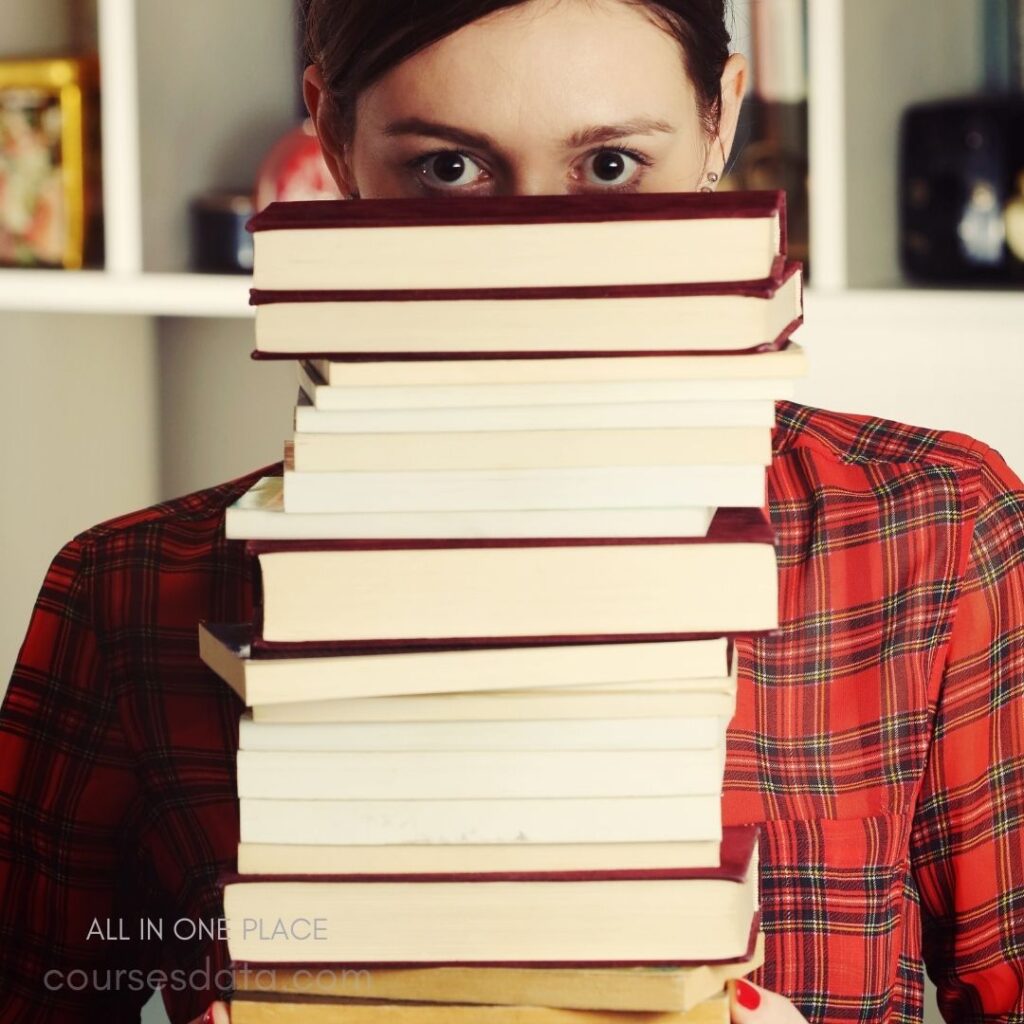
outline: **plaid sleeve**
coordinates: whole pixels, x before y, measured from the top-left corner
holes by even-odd
[[[50,564],[36,602],[0,714],[0,976],[5,980],[0,1021],[37,1022],[134,1021],[149,992],[133,989],[127,975],[111,989],[97,990],[92,972],[138,967],[141,948],[112,938],[111,929],[139,917],[139,877],[124,818],[139,790],[120,731],[92,613],[88,544],[76,539],[63,546]]]
[[[911,841],[911,865],[921,899],[924,959],[937,988],[940,1010],[949,1022],[1019,1022],[1024,1020],[1024,485],[995,450],[982,445],[977,510],[939,691],[932,748],[914,820]]]

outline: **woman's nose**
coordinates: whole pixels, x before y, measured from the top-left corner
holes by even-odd
[[[569,183],[564,169],[560,167],[539,167],[512,168],[501,190],[504,194],[519,195],[540,195],[563,194],[569,191],[568,187]]]

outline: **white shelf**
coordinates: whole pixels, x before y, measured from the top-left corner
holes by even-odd
[[[0,310],[75,313],[106,313],[154,316],[225,317],[245,317],[253,315],[247,300],[251,279],[248,275],[210,275],[194,273],[115,274],[104,271],[77,271],[0,269]]]
[[[0,269],[0,310],[119,314],[168,317],[250,318],[255,311],[248,303],[250,276],[189,273],[115,274],[103,271],[77,271]],[[929,330],[931,324],[947,328],[955,322],[970,330],[989,323],[1024,325],[1024,290],[954,289],[896,287],[881,289],[830,289],[811,287],[806,292],[806,307],[816,316],[825,309],[860,318],[865,327],[883,321],[917,332]]]

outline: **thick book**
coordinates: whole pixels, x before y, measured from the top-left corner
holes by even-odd
[[[283,493],[285,514],[341,513],[565,510],[649,508],[761,507],[765,501],[765,464],[727,465],[608,466],[386,471],[301,471],[291,468],[286,458],[283,469]]]
[[[240,874],[305,874],[309,875],[406,873],[411,874],[488,871],[614,870],[656,868],[713,867],[719,864],[719,842],[714,840],[685,842],[541,843],[475,844],[471,843],[370,845],[271,843],[240,842],[237,851],[237,869]]]
[[[255,307],[256,350],[295,357],[355,354],[444,354],[456,356],[469,352],[499,356],[517,352],[535,355],[669,352],[694,355],[724,352],[740,354],[778,349],[799,328],[803,319],[801,264],[789,263],[779,277],[750,282],[638,285],[607,285],[598,287],[460,288],[365,290],[252,290],[250,300]]]
[[[339,722],[281,723],[255,721],[248,711],[239,720],[238,748],[244,752],[341,752],[374,751],[433,752],[471,751],[484,752],[509,751],[706,751],[720,746],[727,723],[723,717],[713,716],[584,719],[573,722],[570,728],[560,720],[404,722],[359,723]],[[731,680],[709,680],[724,688]]]
[[[493,407],[324,410],[316,409],[305,392],[299,388],[294,416],[295,431],[315,433],[482,431],[614,429],[632,428],[773,426],[775,421],[775,402],[771,399],[750,399],[692,400],[672,402],[627,402],[572,405],[506,406]]]
[[[307,513],[285,512],[283,476],[263,477],[225,511],[225,536],[230,539],[296,539],[461,538],[655,536],[704,536],[715,510],[711,507],[659,508],[485,510],[423,512],[375,512]],[[361,449],[372,454],[374,441],[413,438],[408,457],[415,465],[416,435],[302,435],[311,442],[354,441],[353,459],[359,461]],[[302,450],[315,452],[310,458],[333,461],[337,449],[317,443]],[[423,436],[449,443],[454,437],[471,441],[480,435],[438,434]],[[768,437],[768,428],[752,428]],[[526,436],[506,433],[502,437]],[[329,468],[321,464],[310,468]]]
[[[718,508],[705,537],[381,541],[247,541],[247,552],[258,560],[260,573],[253,649],[314,653],[350,647],[507,646],[522,644],[674,639],[772,631],[778,626],[778,587],[773,528],[764,508]]]
[[[398,1002],[417,1001],[445,1004],[455,1000],[482,1006],[539,1007],[577,1011],[565,1024],[584,1024],[583,1010],[617,1011],[608,1024],[630,1024],[637,1013],[636,1024],[652,1024],[650,1013],[685,1013],[722,996],[726,983],[756,970],[764,961],[764,935],[759,933],[751,957],[734,962],[681,967],[538,967],[376,967],[372,973],[344,970],[319,973],[280,967],[271,972],[241,967],[233,974],[236,994],[276,993],[282,996],[367,997]]]
[[[680,402],[700,400],[792,399],[795,394],[795,380],[783,377],[709,378],[650,380],[616,380],[585,382],[547,382],[418,386],[402,385],[360,386],[328,385],[310,360],[300,360],[297,364],[298,383],[316,409],[347,411],[377,409],[444,408],[601,404],[637,402]]]
[[[770,427],[685,427],[656,429],[510,431],[467,433],[318,434],[301,432],[285,443],[285,463],[300,471],[369,471],[558,468],[597,466],[653,466],[769,464],[772,457]]]
[[[678,689],[735,691],[735,662],[726,637],[630,644],[579,644],[415,651],[388,650],[334,657],[252,657],[253,625],[199,622],[199,657],[249,705],[418,694],[457,696],[461,691],[478,697],[485,692],[550,688],[587,690],[605,685],[621,692],[632,686],[650,688],[655,681]]]
[[[309,360],[328,386],[350,387],[445,386],[542,383],[579,383],[619,381],[733,379],[806,376],[807,369],[806,353],[801,345],[791,339],[782,349],[750,354],[704,355],[697,359],[689,355],[638,354],[567,357],[528,356],[481,358],[463,354],[456,357],[399,357],[380,354],[370,357],[359,356],[317,357]],[[264,358],[262,353],[252,352],[253,359]]]
[[[234,994],[231,1001],[231,1024],[369,1024],[651,1024],[651,1014],[596,1010],[583,1011],[573,1008],[557,1008],[541,1005],[483,1005],[459,1002],[440,1004],[433,1002],[390,1002],[381,1000],[250,991]],[[657,1024],[730,1024],[730,1010],[727,992],[719,991],[688,1011],[662,1012],[657,1015]]]
[[[432,964],[559,965],[693,964],[746,959],[756,943],[758,899],[758,827],[734,826],[721,830],[721,865],[713,868],[605,872],[535,872],[416,876],[230,876],[224,880],[223,892],[229,954],[235,962],[254,963]],[[301,940],[275,922],[318,921],[317,937]]]
[[[275,800],[399,800],[403,801],[597,798],[721,794],[725,761],[724,735],[716,748],[693,750],[652,750],[436,751],[305,751],[239,750],[236,756],[238,796],[244,798]]]
[[[291,291],[392,289],[397,280],[407,289],[495,288],[755,282],[780,275],[786,252],[785,192],[769,190],[719,193],[669,193],[479,197],[452,197],[441,204],[426,198],[273,202],[249,221],[254,247],[254,289]]]

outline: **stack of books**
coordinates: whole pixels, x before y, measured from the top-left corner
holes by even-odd
[[[777,565],[764,488],[776,399],[790,397],[805,355],[789,338],[802,321],[801,265],[787,261],[783,192],[723,194],[515,197],[496,199],[323,201],[273,204],[255,218],[256,358],[295,358],[301,386],[282,476],[265,478],[227,511],[226,536],[244,540],[259,569],[253,623],[200,623],[200,655],[249,705],[240,725],[237,769],[241,824],[237,874],[224,882],[229,952],[237,968],[233,1021],[532,1021],[729,1021],[724,985],[760,964],[756,827],[722,827],[725,737],[736,699],[735,639],[777,627]]]

